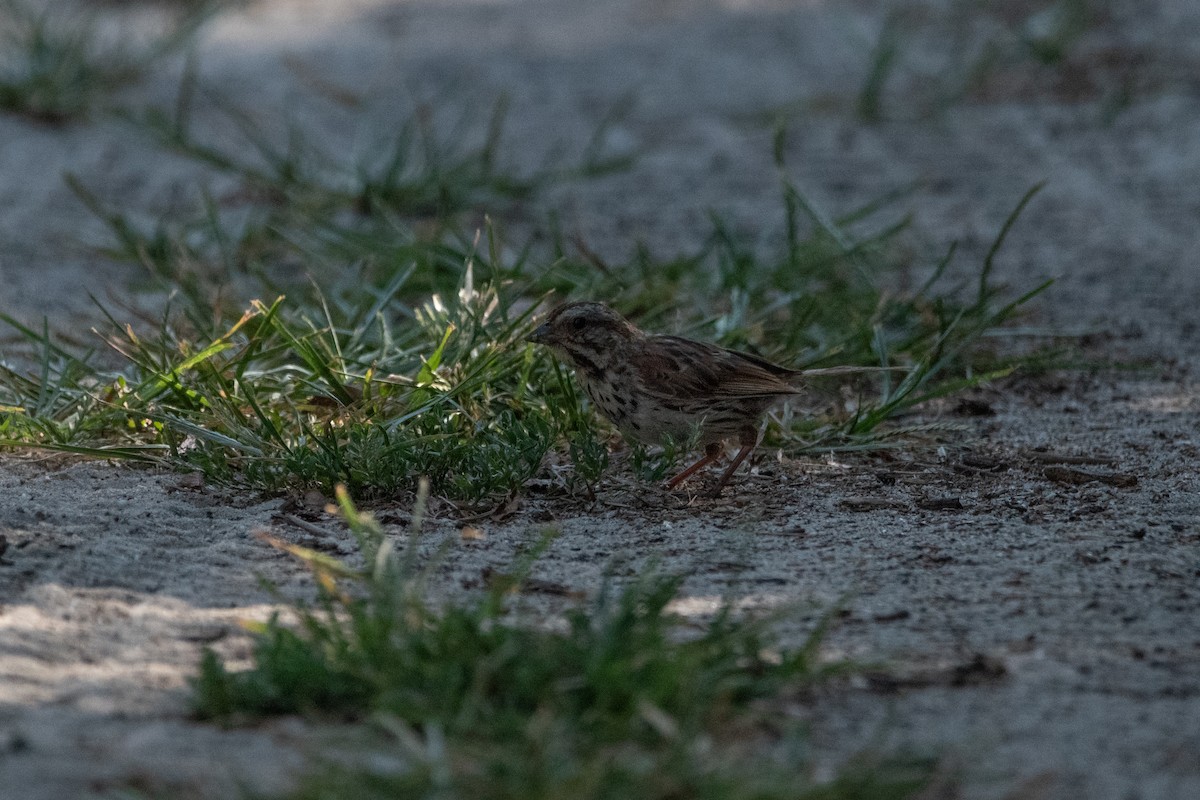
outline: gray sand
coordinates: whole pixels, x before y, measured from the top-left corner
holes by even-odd
[[[999,15],[948,12],[965,4],[801,1],[423,2],[268,0],[225,13],[202,31],[200,76],[230,101],[269,114],[281,105],[338,151],[364,153],[378,142],[356,119],[382,130],[415,98],[444,94],[467,105],[510,94],[509,162],[527,169],[561,149],[577,151],[609,109],[631,96],[634,106],[612,135],[641,156],[632,171],[555,189],[541,200],[601,253],[620,258],[641,238],[662,255],[685,249],[706,231],[706,209],[724,212],[740,230],[770,234],[782,223],[768,118],[787,110],[789,173],[824,209],[837,214],[917,179],[924,184],[904,205],[931,254],[957,238],[963,277],[970,275],[1013,205],[1034,182],[1048,180],[997,259],[997,277],[1020,289],[1056,277],[1027,324],[1086,335],[1093,357],[1150,362],[1140,373],[1075,371],[977,393],[995,416],[955,416],[953,402],[924,411],[922,421],[955,422],[965,449],[900,451],[892,458],[777,461],[770,452],[720,501],[613,488],[588,509],[530,496],[512,519],[480,523],[486,538],[456,547],[445,569],[448,595],[499,565],[547,521],[563,530],[534,574],[586,593],[614,559],[689,572],[681,611],[703,613],[730,595],[754,606],[796,605],[783,634],[795,642],[824,607],[846,596],[846,611],[828,641],[829,652],[888,662],[887,676],[866,677],[794,710],[810,720],[818,762],[831,765],[864,746],[941,753],[966,798],[1073,798],[1163,800],[1200,797],[1200,394],[1197,387],[1200,285],[1200,6],[1192,0],[1116,0],[1076,45],[1068,78],[1030,62],[1009,65],[983,90],[933,116],[921,112],[936,83],[955,79],[955,25],[968,43],[999,27]],[[0,799],[91,798],[132,786],[180,797],[229,797],[237,785],[285,789],[326,734],[294,719],[228,732],[186,720],[186,682],[205,643],[234,658],[249,651],[236,621],[270,614],[258,574],[297,594],[307,590],[303,571],[252,534],[303,535],[277,518],[281,499],[226,496],[175,476],[98,463],[6,456],[0,463],[0,533],[9,543],[0,570]],[[95,316],[87,294],[121,299],[138,288],[135,268],[102,261],[80,243],[104,242],[104,233],[61,182],[68,170],[108,200],[153,216],[230,183],[159,149],[111,117],[59,129],[0,114],[0,311],[86,332]],[[884,18],[900,7],[913,27],[884,100],[885,121],[869,126],[854,117],[854,100]],[[171,102],[181,65],[173,62],[118,98],[126,106]],[[1117,485],[1068,482],[1055,456],[1092,456]],[[348,114],[312,90],[312,75],[368,99],[367,111]],[[1132,101],[1109,120],[1113,88],[1128,76]],[[223,120],[202,103],[196,128],[220,137]],[[433,538],[458,532],[449,514],[432,524]],[[140,26],[162,10],[151,3],[133,14]]]

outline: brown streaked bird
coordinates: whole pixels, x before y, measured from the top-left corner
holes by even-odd
[[[644,333],[603,303],[583,301],[558,305],[529,337],[529,341],[548,347],[555,355],[573,367],[582,386],[601,413],[627,437],[647,443],[661,443],[667,435],[681,442],[698,430],[705,455],[666,484],[672,489],[722,455],[724,439],[737,438],[740,449],[720,478],[713,495],[718,494],[758,443],[759,423],[764,413],[780,399],[800,393],[794,384],[804,374],[753,355],[681,337]]]

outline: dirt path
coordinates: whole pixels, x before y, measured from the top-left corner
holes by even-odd
[[[943,754],[967,798],[1200,798],[1200,421],[1200,263],[1200,7],[1190,0],[1108,2],[1058,71],[1029,60],[1005,65],[964,100],[931,117],[918,112],[942,83],[958,80],[951,31],[975,42],[1026,3],[994,3],[999,11],[950,14],[952,3],[658,2],[406,3],[268,1],[223,14],[202,34],[200,75],[235,103],[269,110],[284,102],[299,121],[349,149],[371,146],[313,82],[380,97],[401,84],[418,94],[452,86],[461,98],[512,96],[509,151],[519,164],[537,164],[561,143],[584,142],[612,106],[634,98],[613,139],[641,155],[631,172],[554,189],[546,201],[601,254],[623,255],[639,237],[668,254],[701,236],[712,207],[749,232],[781,224],[769,118],[787,114],[789,171],[822,207],[840,212],[918,179],[924,185],[904,205],[931,251],[959,238],[961,274],[970,275],[1016,200],[1035,181],[1048,181],[996,261],[997,276],[1019,288],[1056,277],[1030,325],[1085,334],[1088,357],[1148,363],[1139,373],[1074,371],[978,393],[974,406],[930,408],[918,421],[959,424],[961,448],[852,459],[762,460],[739,492],[715,502],[609,487],[591,508],[565,508],[531,493],[516,515],[456,549],[445,567],[447,591],[477,585],[482,568],[501,565],[543,524],[562,528],[535,575],[586,592],[614,559],[689,572],[685,593],[698,612],[731,595],[759,605],[799,604],[791,634],[802,635],[820,609],[847,597],[830,649],[891,664],[887,673],[796,710],[812,719],[814,749],[832,761],[865,746],[909,746]],[[263,528],[301,540],[305,534],[279,518],[280,499],[226,496],[166,475],[105,465],[6,457],[0,465],[0,799],[93,798],[131,787],[181,797],[227,797],[239,783],[281,789],[324,734],[288,719],[252,730],[224,731],[186,721],[186,681],[204,644],[245,654],[236,620],[269,613],[257,575],[302,593],[301,571],[252,535]],[[86,327],[90,293],[120,297],[136,290],[137,274],[70,243],[104,235],[59,179],[70,170],[100,195],[150,214],[188,199],[199,181],[220,192],[223,180],[162,152],[109,117],[59,130],[0,114],[0,312]],[[907,8],[898,64],[883,96],[884,121],[866,125],[854,113],[872,47],[891,6]],[[121,96],[124,103],[169,102],[177,82],[178,63]],[[221,120],[202,111],[194,124],[219,132]],[[433,532],[457,535],[447,518]]]

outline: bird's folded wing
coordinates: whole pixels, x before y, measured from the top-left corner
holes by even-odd
[[[647,348],[635,366],[640,378],[649,392],[663,399],[691,399],[703,397],[755,397],[791,394],[798,391],[785,379],[794,372],[757,357],[698,342],[666,336],[654,337],[656,346]]]

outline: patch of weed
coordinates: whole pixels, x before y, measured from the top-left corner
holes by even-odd
[[[863,82],[857,93],[854,109],[859,120],[873,124],[886,119],[931,118],[965,102],[995,99],[1049,97],[1069,101],[1100,99],[1106,120],[1126,106],[1137,84],[1134,74],[1143,56],[1132,50],[1115,59],[1110,52],[1101,57],[1089,53],[1085,37],[1108,19],[1105,0],[1060,0],[1039,4],[962,0],[932,18],[901,9],[887,16],[870,54]],[[899,87],[891,97],[885,90],[889,83]],[[796,105],[780,110],[786,115],[804,106]]]
[[[867,75],[858,95],[857,110],[859,118],[868,123],[878,122],[883,118],[882,101],[884,87],[893,69],[900,50],[901,38],[899,27],[899,17],[893,13],[885,21],[877,42],[872,52]]]
[[[41,122],[58,125],[85,118],[97,110],[114,91],[135,81],[157,60],[183,46],[209,12],[203,8],[188,15],[170,32],[153,42],[136,49],[115,43],[106,43],[100,34],[94,16],[60,5],[37,9],[20,0],[5,0],[0,6],[0,110],[17,113]]]
[[[677,441],[669,437],[665,437],[660,447],[648,447],[639,442],[630,448],[629,464],[634,475],[647,482],[658,483],[669,477],[681,459],[696,450],[699,443],[700,431],[698,426],[687,440]]]
[[[422,596],[432,566],[419,567],[413,544],[421,523],[421,493],[407,542],[397,551],[372,518],[357,511],[340,487],[337,500],[362,549],[362,568],[281,541],[272,543],[306,562],[316,576],[320,594],[316,605],[294,608],[299,624],[285,627],[277,617],[257,629],[253,667],[229,672],[211,651],[205,654],[193,690],[197,716],[227,723],[293,712],[373,721],[393,741],[379,746],[401,762],[392,770],[334,767],[307,782],[295,798],[456,796],[481,798],[552,797],[875,798],[909,798],[930,779],[929,761],[891,760],[852,767],[832,782],[814,784],[803,761],[777,747],[780,728],[790,728],[779,711],[780,701],[848,667],[819,660],[820,628],[798,650],[779,649],[765,619],[738,618],[727,606],[702,623],[685,626],[669,609],[683,581],[677,577],[645,576],[621,586],[607,581],[589,604],[567,610],[561,627],[515,618],[509,603],[551,535],[543,535],[486,594],[466,604],[434,608]]]
[[[415,161],[391,156],[382,181],[329,181],[328,161],[295,136],[282,149],[246,120],[253,157],[200,145],[191,135],[189,98],[170,117],[161,111],[143,120],[175,147],[208,164],[240,175],[263,201],[235,227],[216,199],[205,196],[198,221],[163,220],[147,229],[70,177],[71,188],[113,233],[107,255],[142,263],[168,301],[164,311],[137,328],[113,316],[102,338],[126,363],[115,370],[14,320],[6,320],[36,353],[32,371],[0,362],[0,445],[149,460],[202,471],[213,480],[272,490],[345,484],[356,497],[392,496],[427,476],[440,496],[470,502],[490,501],[516,491],[542,468],[550,451],[567,451],[575,468],[560,477],[560,485],[589,492],[608,465],[607,453],[567,373],[523,342],[539,305],[550,292],[605,299],[651,330],[670,330],[753,352],[814,374],[827,365],[882,367],[881,378],[839,413],[795,416],[775,438],[793,450],[877,447],[899,431],[884,425],[919,404],[1008,373],[1018,362],[996,351],[991,335],[1037,291],[1011,296],[991,282],[991,264],[1007,232],[1036,186],[1004,225],[972,288],[944,283],[954,248],[934,264],[920,263],[899,243],[908,220],[874,223],[891,195],[837,219],[827,216],[786,176],[782,128],[775,146],[783,193],[782,235],[774,241],[746,241],[714,212],[710,234],[694,251],[663,259],[640,246],[626,263],[610,264],[558,232],[549,248],[507,249],[489,222],[485,246],[457,231],[456,203],[365,208],[363,186],[381,198],[412,178],[438,197],[481,197],[495,176],[502,112],[493,115],[482,150],[440,144],[431,130],[401,137],[397,152],[416,147]],[[684,447],[650,460],[637,450],[631,464],[642,477],[663,475]],[[898,278],[917,272],[928,276],[913,289],[900,289]],[[434,228],[423,229],[409,214],[435,213]]]
[[[291,122],[283,133],[269,129],[255,113],[241,109],[198,87],[194,65],[185,70],[174,109],[151,108],[127,118],[161,145],[242,181],[241,200],[249,201],[263,221],[257,226],[285,244],[301,236],[309,245],[345,237],[361,244],[369,238],[378,252],[396,243],[397,221],[414,222],[436,234],[455,227],[452,219],[461,213],[487,211],[493,214],[555,182],[588,178],[627,168],[634,156],[608,153],[607,132],[623,113],[624,103],[604,118],[574,164],[548,164],[522,175],[507,166],[501,152],[509,104],[505,96],[495,102],[486,121],[466,112],[452,125],[442,119],[451,102],[416,103],[410,113],[379,135],[377,144],[358,157],[316,146],[312,133]],[[198,96],[206,96],[215,111],[232,121],[242,141],[225,145],[205,141],[193,131],[192,119]],[[399,226],[401,244],[410,237],[408,224]]]
[[[554,269],[532,280],[538,289],[557,289],[561,275],[569,275],[579,297],[615,298],[615,304],[648,329],[675,326],[675,331],[758,354],[789,366],[810,370],[814,387],[822,382],[821,369],[833,365],[881,368],[870,389],[860,381],[857,398],[848,414],[794,416],[791,431],[800,448],[861,449],[889,436],[882,424],[922,403],[1003,377],[1034,356],[1003,352],[993,336],[1050,282],[1014,296],[992,280],[993,263],[1014,223],[1042,187],[1036,184],[1021,198],[992,243],[971,286],[946,279],[957,249],[953,244],[936,263],[918,265],[898,242],[908,225],[907,218],[855,236],[853,229],[872,217],[881,204],[873,204],[834,221],[817,208],[783,172],[782,130],[775,149],[783,177],[784,237],[772,247],[739,239],[714,215],[712,236],[695,255],[658,263],[641,251],[627,264],[597,264],[591,257],[573,258],[563,242]],[[926,273],[912,289],[899,290],[895,276]]]
[[[277,283],[262,270],[236,273],[261,290],[290,292],[271,304],[258,301],[233,318],[226,288],[235,276],[219,268],[203,279],[188,270],[193,258],[166,238],[144,239],[117,214],[108,218],[121,249],[142,259],[178,292],[182,314],[166,312],[145,335],[114,320],[105,340],[129,362],[124,370],[106,372],[14,320],[6,320],[40,351],[40,370],[0,369],[0,405],[11,408],[0,423],[4,444],[46,447],[109,457],[135,454],[201,470],[216,480],[266,488],[348,485],[356,496],[385,495],[412,488],[422,474],[446,497],[475,501],[514,491],[538,471],[544,455],[564,443],[576,462],[566,484],[591,488],[608,462],[595,444],[594,427],[566,373],[523,343],[539,299],[569,275],[579,295],[608,298],[651,329],[672,318],[683,333],[711,339],[817,373],[828,364],[898,368],[861,393],[849,414],[796,415],[787,437],[791,448],[864,448],[881,443],[890,435],[883,423],[926,401],[1008,374],[1020,361],[997,352],[991,334],[1040,289],[1011,298],[991,282],[991,264],[1013,222],[1037,189],[1031,190],[1002,228],[973,288],[940,286],[954,251],[927,269],[928,279],[909,292],[895,290],[891,276],[906,267],[891,244],[905,222],[857,237],[849,232],[857,217],[830,221],[790,182],[785,182],[785,236],[774,253],[742,243],[715,217],[713,234],[698,253],[660,263],[641,250],[627,265],[597,265],[562,254],[546,268],[527,252],[508,259],[494,234],[485,253],[475,245],[408,241],[409,264],[366,258],[352,271],[299,248],[293,255],[326,277],[326,287]],[[650,469],[668,468],[674,454]]]
[[[407,271],[382,287],[355,287],[333,297],[315,290],[309,302],[290,306],[283,297],[269,304],[255,301],[241,317],[212,334],[198,332],[168,312],[160,329],[146,336],[114,321],[105,341],[129,362],[125,370],[105,371],[69,354],[49,337],[7,319],[39,349],[40,369],[35,375],[7,366],[0,368],[0,394],[7,409],[0,420],[1,445],[39,447],[106,457],[133,454],[203,471],[215,480],[269,488],[347,484],[360,496],[390,493],[414,486],[419,475],[433,478],[440,494],[471,501],[512,491],[532,476],[560,433],[553,418],[523,402],[529,382],[548,379],[547,366],[531,361],[522,340],[534,310],[501,305],[494,286],[476,289],[469,265],[457,290],[414,307],[400,299]]]
[[[1033,57],[1044,64],[1052,66],[1065,62],[1079,38],[1089,30],[1096,15],[1096,0],[1060,0],[1024,19],[1019,36]]]

